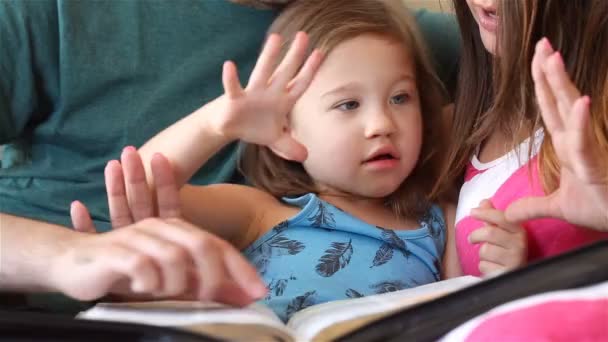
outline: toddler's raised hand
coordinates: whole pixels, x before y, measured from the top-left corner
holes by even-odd
[[[223,82],[225,94],[213,103],[223,115],[217,115],[210,119],[212,123],[214,131],[231,139],[239,139],[249,143],[270,146],[283,157],[287,159],[302,161],[306,156],[305,148],[294,140],[287,132],[287,123],[288,115],[297,99],[302,95],[311,82],[320,64],[322,57],[320,52],[316,50],[311,54],[302,67],[307,51],[308,39],[305,33],[299,32],[283,60],[278,63],[278,59],[281,46],[281,36],[274,34],[270,35],[252,73],[247,87],[243,89],[238,79],[236,68],[232,62],[225,62],[223,70]]]
[[[483,200],[478,208],[472,210],[471,215],[475,218],[486,223],[487,225],[474,231],[469,235],[469,243],[482,243],[479,252],[479,269],[481,273],[485,275],[497,272],[510,270],[526,264],[527,256],[527,236],[524,228],[519,225],[507,221],[503,212],[494,208],[492,204],[489,200]]]
[[[560,54],[554,51],[546,37],[537,44],[532,66],[532,72],[539,109],[547,130],[547,138],[551,139],[560,164],[560,183],[558,189],[546,197],[521,199],[506,209],[506,215],[509,220],[520,222],[526,220],[543,217],[551,217],[563,219],[573,223],[608,232],[608,151],[595,142],[590,123],[590,99],[586,96],[582,96],[569,77]]]

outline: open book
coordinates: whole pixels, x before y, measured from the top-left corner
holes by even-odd
[[[126,322],[171,327],[222,339],[249,341],[309,341],[316,340],[325,341],[335,339],[403,308],[439,297],[479,282],[480,278],[465,276],[442,281],[404,290],[359,298],[330,302],[309,307],[293,315],[286,325],[268,308],[260,304],[256,304],[243,308],[236,308],[215,303],[207,303],[184,301],[163,301],[120,303],[101,303],[90,309],[79,314],[76,318],[85,319]]]

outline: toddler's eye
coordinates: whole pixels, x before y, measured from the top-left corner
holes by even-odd
[[[359,108],[359,102],[355,101],[348,101],[346,102],[345,102],[336,106],[336,108],[345,111],[350,111]]]
[[[408,101],[410,97],[408,96],[410,95],[403,93],[405,94],[400,94],[392,97],[390,101],[391,104],[402,104]]]

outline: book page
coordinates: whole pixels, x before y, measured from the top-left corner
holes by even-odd
[[[253,339],[263,341],[289,341],[293,340],[291,332],[269,308],[259,304],[253,304],[244,308],[233,307],[217,303],[188,301],[153,301],[149,302],[101,303],[88,310],[77,315],[77,319],[86,319],[135,323],[176,328],[198,333],[202,333],[225,339],[248,341]]]
[[[288,323],[288,327],[297,332],[297,340],[328,340],[341,336],[366,324],[409,306],[434,299],[479,282],[481,278],[470,276],[463,276],[399,291],[353,299],[342,300],[316,305],[303,310],[295,314]]]

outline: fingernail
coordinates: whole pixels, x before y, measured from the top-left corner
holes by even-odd
[[[140,293],[144,292],[144,287],[142,282],[136,281],[134,282],[133,282],[131,286],[131,290],[135,293]]]
[[[126,146],[123,150],[123,152],[131,152],[136,151],[135,147],[133,146]]]
[[[254,286],[254,287],[250,289],[250,294],[256,299],[264,297],[267,293],[268,290],[265,284],[261,283],[259,283]]]
[[[564,67],[564,62],[562,57],[559,51],[556,51],[551,57],[558,66],[563,67]]]
[[[591,102],[591,100],[590,96],[586,95],[583,98],[583,100],[587,106],[590,106]]]

